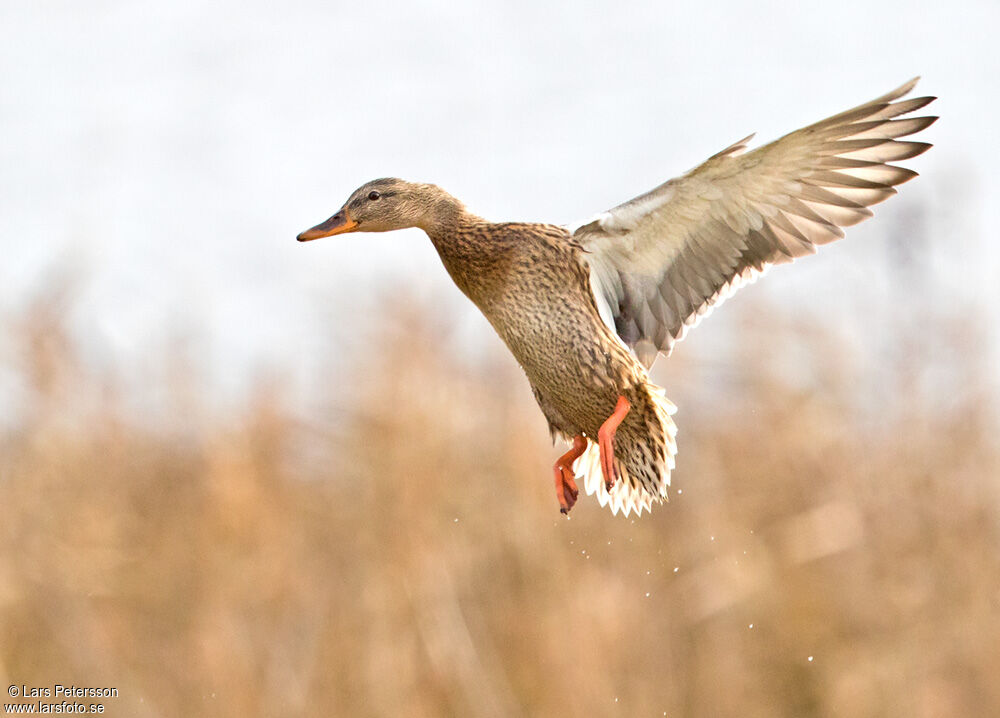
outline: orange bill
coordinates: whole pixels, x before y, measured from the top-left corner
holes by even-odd
[[[352,219],[346,210],[342,209],[330,218],[318,225],[301,233],[297,236],[297,240],[301,242],[308,241],[320,238],[353,231],[357,228],[358,223]]]

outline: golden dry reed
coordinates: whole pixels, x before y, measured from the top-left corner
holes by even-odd
[[[380,296],[376,306],[395,309],[337,353],[332,339],[329,372],[295,392],[289,373],[271,372],[236,409],[214,410],[182,345],[142,368],[86,358],[64,320],[72,291],[56,287],[4,321],[0,358],[5,401],[0,456],[0,678],[6,684],[117,686],[108,714],[128,716],[518,716],[963,717],[1000,715],[1000,505],[995,379],[980,326],[959,314],[881,317],[889,337],[860,347],[848,329],[826,330],[754,294],[727,304],[730,332],[688,339],[655,374],[679,406],[680,452],[670,502],[639,520],[617,518],[583,497],[568,521],[558,514],[549,467],[557,454],[517,366],[493,338],[469,347],[445,319],[414,297]]]

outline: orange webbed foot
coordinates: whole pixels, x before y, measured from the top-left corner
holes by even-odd
[[[614,410],[610,417],[603,423],[598,432],[598,439],[601,467],[605,482],[606,490],[611,490],[617,478],[614,463],[614,437],[618,427],[625,417],[630,409],[630,402],[623,396],[619,396]]]
[[[572,465],[575,460],[585,452],[587,445],[587,440],[581,435],[574,437],[572,448],[558,459],[553,466],[557,499],[558,499],[561,513],[568,514],[577,501],[579,491],[575,482]]]

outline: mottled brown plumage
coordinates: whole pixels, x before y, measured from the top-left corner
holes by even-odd
[[[590,285],[586,254],[563,227],[541,224],[511,223],[494,224],[461,213],[451,222],[427,230],[455,284],[477,305],[522,366],[553,434],[570,440],[579,434],[596,440],[599,429],[613,411],[619,396],[625,396],[632,407],[618,431],[615,449],[619,477],[658,496],[661,480],[658,464],[667,460],[666,445],[672,442],[673,424],[665,425],[662,411],[656,411],[662,400],[659,390],[649,385],[647,372],[601,319]]]
[[[299,237],[300,241],[351,231],[385,231],[416,226],[426,231],[456,285],[477,305],[522,366],[553,434],[575,444],[554,466],[557,494],[563,511],[571,509],[578,493],[569,465],[588,490],[615,512],[647,509],[665,497],[676,450],[672,406],[646,374],[658,352],[668,352],[687,329],[742,284],[752,280],[771,265],[789,261],[843,235],[840,229],[870,216],[869,206],[885,199],[916,173],[886,163],[920,154],[930,145],[896,139],[925,129],[935,118],[892,119],[929,104],[929,97],[893,102],[913,88],[914,80],[886,95],[793,133],[745,155],[746,139],[727,148],[684,176],[596,217],[573,232],[550,224],[491,223],[468,212],[460,202],[436,186],[389,179],[371,181],[355,191],[337,214]]]

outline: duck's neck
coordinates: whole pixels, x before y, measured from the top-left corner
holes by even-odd
[[[470,233],[474,233],[476,227],[485,224],[485,220],[467,211],[464,205],[458,200],[442,191],[438,198],[425,214],[419,226],[429,236],[442,258],[461,250]]]
[[[442,238],[470,224],[484,221],[468,212],[460,201],[444,192],[440,192],[440,194],[426,212],[417,226],[425,231],[436,244],[436,238]]]
[[[480,306],[502,273],[505,242],[490,231],[491,223],[465,210],[459,201],[448,196],[448,201],[441,202],[423,228],[431,240],[449,274],[461,290],[471,299]]]

